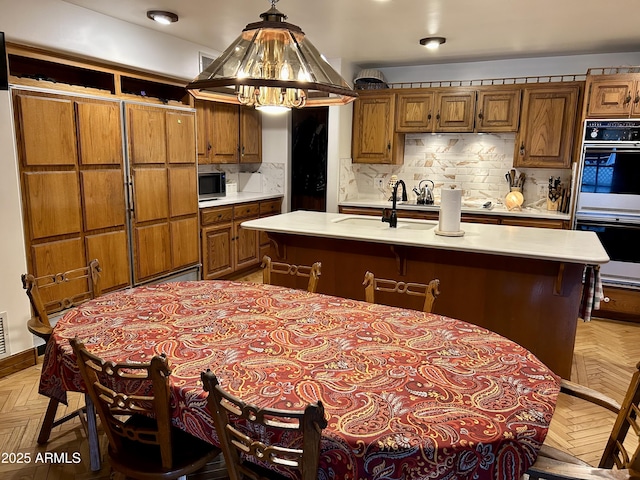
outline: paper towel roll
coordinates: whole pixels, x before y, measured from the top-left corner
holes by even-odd
[[[464,234],[464,232],[460,230],[461,206],[462,190],[458,189],[447,189],[443,188],[441,192],[441,201],[439,213],[439,222],[438,229],[434,232],[439,235],[452,236],[460,236]]]

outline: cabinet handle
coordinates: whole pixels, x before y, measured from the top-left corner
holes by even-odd
[[[630,103],[631,101],[631,94],[628,92],[626,97],[625,98],[624,103],[625,105]]]
[[[483,119],[483,114],[482,110],[480,110],[478,116],[479,119]]]
[[[604,297],[603,300],[603,302],[607,303],[610,302],[610,298],[608,297]]]
[[[387,148],[390,152],[391,149],[391,145],[390,142],[388,142]]]
[[[245,154],[245,148],[243,144],[241,151],[241,155],[244,156]]]
[[[432,120],[432,116],[431,112],[429,112],[427,118],[430,123],[431,118]]]
[[[436,116],[436,119],[439,124],[440,121],[440,113],[438,112]]]
[[[134,178],[135,177],[131,176],[131,180],[129,183],[129,207],[131,219],[135,219],[135,195]]]
[[[640,92],[637,91],[636,93],[636,97],[635,98],[634,103],[637,104],[640,102]]]
[[[211,152],[212,146],[210,142],[207,142],[207,149],[208,153],[210,150]]]
[[[521,156],[524,156],[525,152],[525,147],[523,142],[522,142],[520,147],[519,152]]]

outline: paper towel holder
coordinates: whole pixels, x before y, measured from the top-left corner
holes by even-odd
[[[463,230],[451,231],[445,231],[438,229],[440,228],[436,228],[435,227],[434,232],[436,235],[452,237],[459,237],[464,236],[465,232]],[[454,190],[456,189],[456,185],[455,184],[451,184],[450,186],[450,190]],[[442,195],[441,197],[440,212],[439,214],[441,217],[442,213]],[[442,226],[440,221],[438,226]]]

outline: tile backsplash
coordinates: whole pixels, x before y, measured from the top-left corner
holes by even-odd
[[[340,201],[355,201],[365,199],[387,199],[390,194],[387,184],[393,174],[405,182],[410,200],[415,200],[416,196],[411,190],[422,180],[427,179],[434,181],[436,202],[439,200],[441,188],[455,185],[462,189],[464,198],[472,200],[490,200],[499,204],[510,190],[504,175],[512,168],[516,133],[500,134],[406,134],[404,165],[353,164],[350,159],[341,159],[340,170]],[[563,183],[570,184],[571,169],[551,169],[529,168],[515,170],[525,173],[526,179],[523,190],[526,205],[542,204],[546,196],[549,177],[560,177]],[[378,186],[382,180],[383,188]]]

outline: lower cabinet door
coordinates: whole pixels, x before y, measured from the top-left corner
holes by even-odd
[[[203,269],[203,279],[213,279],[218,278],[233,272],[233,258],[232,243],[233,228],[232,223],[222,225],[218,225],[202,229]]]
[[[242,228],[240,225],[242,221],[257,219],[257,215],[256,217],[244,218],[240,221],[234,222],[234,227],[235,235],[234,235],[236,259],[235,266],[236,270],[238,270],[258,264],[259,260],[259,232],[255,230],[250,230]]]

